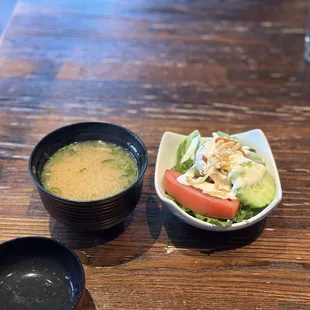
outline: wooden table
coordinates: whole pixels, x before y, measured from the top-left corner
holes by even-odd
[[[74,248],[85,266],[87,285],[86,310],[121,309],[310,309],[310,167],[309,163],[310,109],[309,67],[303,60],[303,46],[307,12],[307,0],[244,0],[174,1],[170,0],[100,1],[29,1],[16,5],[11,19],[1,39],[0,54],[0,242],[26,235],[49,236]],[[205,137],[218,130],[234,133],[260,127],[268,138],[277,163],[283,188],[283,202],[265,221],[248,229],[231,233],[213,233],[193,228],[177,219],[162,206],[155,193],[153,180],[156,155],[162,134],[168,130],[186,134],[198,128]],[[33,145],[48,132],[60,126],[86,120],[112,122],[130,128],[142,138],[149,150],[149,164],[142,198],[135,211],[121,227],[95,234],[77,233],[51,219],[43,207],[36,190],[29,177],[27,161]]]

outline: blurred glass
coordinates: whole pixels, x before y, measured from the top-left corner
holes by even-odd
[[[308,0],[308,14],[306,30],[305,40],[305,44],[304,59],[310,63],[310,3]]]
[[[305,48],[304,57],[306,61],[310,62],[310,36],[308,35],[306,35],[305,38]]]

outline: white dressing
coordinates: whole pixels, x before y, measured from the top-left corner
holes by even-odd
[[[190,146],[186,153],[182,159],[195,158],[194,166],[185,173],[177,178],[178,182],[184,185],[193,187],[202,190],[203,193],[225,199],[236,199],[236,194],[239,188],[243,188],[248,185],[251,186],[261,181],[266,173],[266,169],[265,165],[252,160],[252,155],[258,157],[255,153],[251,152],[249,146],[241,146],[238,141],[232,140],[229,141],[221,139],[215,140],[219,137],[213,133],[213,139],[207,141],[197,150],[196,155],[194,154],[198,144],[194,141],[197,137],[192,141]],[[196,179],[195,175],[196,168],[201,176]]]
[[[207,141],[197,150],[195,160],[195,167],[198,169],[201,174],[205,174],[204,173],[208,167],[208,166],[204,158],[208,160],[210,160],[211,156],[214,152],[214,144],[215,146],[214,140],[210,140],[208,141]]]
[[[239,177],[235,180],[232,190],[232,191],[235,195],[236,193],[239,188],[243,188],[248,185],[251,186],[255,184],[260,182],[263,178],[266,171],[266,167],[253,161],[249,161],[251,165],[242,165],[242,163],[235,167],[239,167],[233,171],[234,167],[230,173],[232,175],[236,173],[238,173]]]
[[[231,193],[231,188],[230,186],[226,186],[226,191],[220,190],[216,188],[214,183],[206,182],[204,177],[199,178],[200,179],[204,179],[204,180],[199,180],[202,182],[197,182],[197,181],[198,179],[195,180],[196,182],[191,182],[189,179],[193,180],[195,172],[195,167],[193,167],[184,174],[180,175],[177,179],[179,183],[187,186],[191,186],[195,188],[200,189],[205,194],[211,194],[216,197],[227,199],[233,199],[235,198],[234,194]]]

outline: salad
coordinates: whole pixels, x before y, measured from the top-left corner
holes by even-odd
[[[275,181],[267,169],[263,158],[256,154],[256,150],[240,142],[238,138],[219,131],[212,134],[213,138],[202,143],[199,131],[195,130],[186,138],[180,144],[177,151],[177,164],[164,172],[164,185],[167,198],[172,200],[187,213],[200,220],[216,225],[224,227],[249,219],[259,213],[272,202],[276,193],[276,186]]]

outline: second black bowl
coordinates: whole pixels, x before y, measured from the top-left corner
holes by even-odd
[[[143,177],[148,164],[148,159],[146,147],[139,137],[128,129],[114,124],[97,122],[87,122],[83,123],[78,123],[60,128],[50,133],[40,140],[33,150],[29,160],[29,169],[31,177],[38,189],[42,202],[44,206],[51,216],[65,224],[80,230],[99,230],[109,228],[121,222],[133,211],[139,200],[141,195],[143,183]],[[138,167],[138,175],[135,182],[129,187],[115,195],[103,199],[90,201],[76,201],[63,198],[57,196],[44,189],[41,182],[41,175],[43,167],[47,160],[58,150],[63,147],[72,143],[86,140],[100,140],[118,145],[125,148],[135,157]]]
[[[83,267],[75,253],[63,245],[49,238],[37,237],[24,237],[5,242],[0,245],[0,309],[15,310],[29,309],[34,310],[73,310],[82,309],[85,290],[85,277]]]

